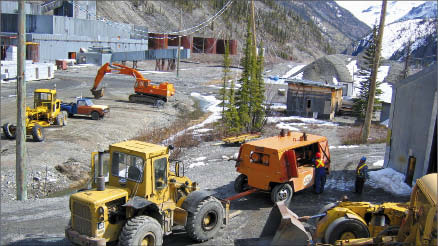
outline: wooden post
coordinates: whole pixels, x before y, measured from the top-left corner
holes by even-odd
[[[254,51],[254,55],[257,56],[256,49],[257,46],[256,41],[256,35],[255,18],[255,11],[254,0],[252,0],[251,3],[251,15],[252,21],[251,19],[252,24],[252,28],[253,44],[255,49]]]
[[[177,77],[179,77],[180,63],[181,47],[181,33],[179,33],[178,36],[178,43],[177,60]],[[182,9],[180,9],[180,18],[179,27],[179,31],[181,31],[182,27]]]
[[[385,20],[387,0],[383,0],[380,19],[379,30],[377,38],[376,48],[373,66],[371,73],[370,89],[367,108],[365,119],[363,127],[362,138],[362,142],[365,143],[367,142],[369,135],[371,123],[373,112],[375,96],[376,86],[377,75],[380,62],[380,58],[382,42]]]
[[[25,74],[26,48],[25,44],[26,40],[26,29],[25,0],[20,0],[18,3],[18,32],[17,77],[17,118],[16,141],[16,190],[17,200],[27,200],[27,192],[26,157],[26,116],[26,93]]]

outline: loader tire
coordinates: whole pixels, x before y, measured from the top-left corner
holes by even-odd
[[[93,111],[92,113],[91,111],[91,116],[92,120],[98,120],[100,117],[99,113],[97,111]]]
[[[122,246],[153,245],[151,246],[159,245],[163,245],[163,232],[161,226],[157,220],[151,217],[147,216],[137,216],[127,221],[122,230],[119,236],[119,245]]]
[[[63,126],[67,126],[68,116],[68,112],[66,111],[62,111],[63,122]]]
[[[337,206],[338,203],[330,203],[328,204],[327,204],[320,209],[317,214],[321,214],[325,213],[329,210]],[[325,217],[319,217],[318,220],[319,221]]]
[[[242,174],[240,174],[236,179],[234,182],[234,189],[236,193],[240,193],[245,191],[248,190],[248,179],[246,175]]]
[[[271,199],[273,203],[275,203],[283,200],[286,205],[289,205],[293,195],[293,190],[292,186],[288,183],[282,183],[284,184],[279,184],[275,185],[273,189],[271,191]]]
[[[194,213],[189,212],[185,229],[189,236],[194,240],[198,242],[203,242],[208,240],[214,237],[223,225],[224,214],[224,210],[221,204],[217,199],[213,197],[209,197],[199,203]]]
[[[16,127],[14,125],[7,123],[5,123],[2,127],[4,135],[9,139],[15,139],[16,137]]]
[[[45,137],[44,130],[39,124],[35,124],[32,128],[32,134],[33,140],[37,142],[41,142],[45,140]]]
[[[370,235],[369,231],[366,225],[359,221],[360,220],[346,218],[344,217],[340,217],[332,222],[328,227],[325,232],[324,239],[325,243],[334,244],[337,240],[341,240],[359,238],[368,238]]]
[[[55,125],[62,126],[63,124],[63,116],[60,112],[60,115],[59,113],[55,119]]]

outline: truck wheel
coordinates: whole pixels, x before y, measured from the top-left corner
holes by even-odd
[[[44,141],[45,137],[43,128],[40,125],[36,124],[32,127],[32,134],[33,140],[37,142],[41,142]]]
[[[119,236],[119,245],[124,246],[151,245],[153,246],[158,245],[162,245],[163,241],[163,232],[160,225],[157,220],[151,217],[147,216],[138,216],[129,220],[124,226]]]
[[[290,202],[293,195],[293,189],[291,185],[287,183],[283,183],[285,184],[278,184],[272,189],[271,194],[271,201],[275,203],[279,201],[284,201],[287,206]]]
[[[63,124],[63,116],[60,112],[60,114],[58,114],[55,120],[55,124],[59,126],[62,126]]]
[[[91,118],[94,120],[98,120],[100,116],[98,112],[97,111],[93,111],[92,113],[91,111]]]
[[[246,175],[242,174],[240,174],[236,179],[234,182],[234,189],[236,193],[240,193],[245,191],[248,190],[248,179]]]
[[[15,139],[16,137],[16,126],[13,125],[8,123],[6,123],[2,126],[4,135],[9,139]]]
[[[334,244],[337,240],[341,240],[359,238],[366,238],[370,236],[367,226],[358,220],[354,219],[350,219],[342,217],[335,220],[330,224],[326,230],[324,237],[325,243]]]
[[[68,116],[68,112],[64,111],[62,111],[63,121],[63,126],[66,126],[67,124]]]
[[[203,242],[214,237],[222,226],[224,217],[224,210],[220,202],[214,197],[210,197],[200,202],[197,207],[194,213],[189,212],[185,228],[187,232],[191,238],[198,242]]]

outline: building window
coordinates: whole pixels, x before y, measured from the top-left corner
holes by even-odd
[[[311,99],[307,99],[307,109],[311,109],[311,105],[312,103]]]

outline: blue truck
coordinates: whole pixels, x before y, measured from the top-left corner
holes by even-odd
[[[93,120],[97,120],[102,118],[110,112],[109,107],[105,105],[96,105],[89,99],[80,97],[76,99],[76,102],[68,103],[61,103],[61,111],[65,111],[67,112],[69,117],[71,117],[74,115],[90,115]]]

